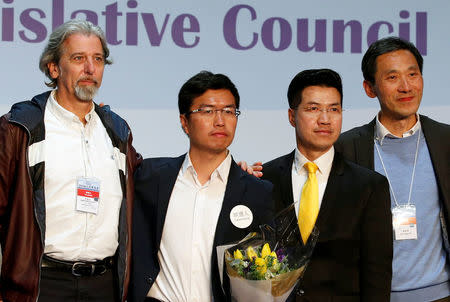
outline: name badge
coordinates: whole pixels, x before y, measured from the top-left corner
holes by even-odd
[[[393,226],[394,234],[394,240],[415,240],[418,238],[417,234],[416,207],[413,205],[400,205],[402,206],[397,206],[392,209]]]
[[[76,210],[79,211],[88,213],[97,214],[98,212],[100,192],[100,181],[95,178],[89,178],[81,177],[77,179],[77,187],[76,206]]]
[[[238,205],[234,207],[233,208],[230,213],[230,219],[232,223],[235,227],[243,229],[244,228],[246,228],[251,225],[251,224],[253,220],[253,216],[252,212],[247,206],[243,205]]]

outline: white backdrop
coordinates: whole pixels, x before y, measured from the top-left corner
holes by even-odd
[[[327,67],[338,71],[344,79],[344,130],[371,120],[377,112],[378,102],[364,95],[360,63],[369,41],[390,35],[401,36],[415,43],[424,55],[425,90],[420,112],[446,123],[450,123],[450,106],[447,92],[450,48],[448,33],[450,29],[450,2],[446,0],[423,1],[419,0],[338,1],[328,0],[307,1],[303,0],[272,1],[266,0],[220,1],[214,0],[170,1],[154,0],[106,1],[80,0],[76,1],[52,0],[29,1],[23,0],[1,0],[0,62],[2,67],[0,74],[1,90],[0,111],[5,114],[14,102],[28,99],[46,89],[45,78],[38,68],[38,59],[53,26],[72,18],[86,18],[100,25],[106,32],[114,64],[106,67],[102,88],[96,100],[105,102],[129,122],[133,130],[135,146],[144,156],[175,156],[187,151],[188,142],[179,125],[177,98],[179,88],[189,77],[201,70],[227,74],[237,86],[241,95],[242,114],[239,120],[236,138],[231,148],[235,158],[252,162],[257,159],[265,161],[290,151],[295,143],[293,128],[288,125],[286,91],[291,78],[302,69]]]

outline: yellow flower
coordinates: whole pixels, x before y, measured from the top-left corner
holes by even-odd
[[[266,272],[267,268],[265,260],[262,258],[256,258],[255,261],[255,265],[257,266],[256,270],[257,269],[260,274],[260,275],[264,275]]]
[[[261,254],[261,258],[266,258],[271,252],[270,247],[268,243],[265,243],[262,249]]]
[[[249,259],[256,258],[257,256],[256,252],[254,250],[250,245],[247,249],[247,256]]]
[[[234,251],[234,258],[236,259],[243,260],[243,256],[240,250],[238,249]]]
[[[270,253],[270,256],[274,257],[272,264],[272,266],[277,264],[278,262],[276,253],[273,251]]]

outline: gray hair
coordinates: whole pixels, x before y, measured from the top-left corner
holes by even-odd
[[[49,87],[56,88],[57,84],[56,80],[51,77],[49,69],[47,65],[52,62],[57,63],[59,62],[63,48],[63,43],[70,35],[79,33],[88,36],[92,34],[98,37],[102,45],[105,63],[106,64],[112,64],[112,61],[107,59],[109,55],[109,50],[107,44],[105,35],[102,29],[98,26],[86,20],[71,20],[66,22],[54,30],[50,35],[48,43],[42,53],[40,58],[39,65],[40,70],[50,79],[50,83],[44,83]]]

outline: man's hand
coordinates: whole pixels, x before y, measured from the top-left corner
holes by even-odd
[[[262,162],[256,162],[251,166],[249,166],[245,161],[241,161],[237,163],[241,168],[242,170],[247,172],[247,173],[255,176],[256,177],[262,177],[263,173],[262,172]]]

